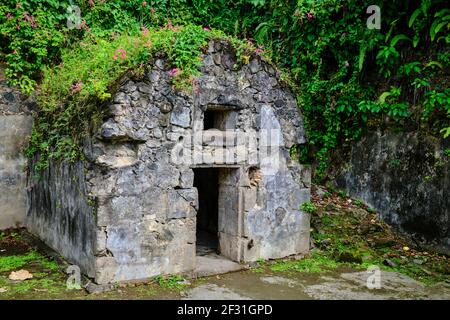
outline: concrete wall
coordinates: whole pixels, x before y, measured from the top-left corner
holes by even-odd
[[[358,143],[352,148],[350,162],[337,179],[338,186],[347,189],[351,196],[362,199],[378,211],[383,219],[400,231],[412,237],[418,244],[450,255],[450,158],[442,152],[450,147],[450,142],[417,133],[392,133],[370,132]]]
[[[0,65],[0,230],[12,227],[19,227],[23,225],[26,212],[26,172],[27,162],[23,154],[23,150],[27,142],[31,132],[32,122],[31,109],[33,105],[30,99],[27,99],[17,91],[7,85],[3,73],[2,67]]]
[[[48,245],[57,251],[71,263],[79,266],[84,273],[91,277],[95,276],[95,259],[94,255],[96,243],[95,208],[88,198],[86,188],[85,168],[83,162],[69,163],[64,162],[58,163],[52,162],[49,167],[39,174],[39,176],[29,175],[28,180],[28,194],[29,204],[26,219],[26,226],[30,232],[38,236]]]

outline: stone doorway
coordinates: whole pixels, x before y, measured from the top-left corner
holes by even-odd
[[[232,261],[240,261],[239,256],[235,254],[239,252],[238,243],[232,240],[238,235],[239,216],[239,188],[237,187],[239,179],[239,168],[215,167],[194,168],[194,186],[198,191],[198,201],[199,205],[197,213],[196,232],[196,276],[203,276],[241,270],[244,266]]]
[[[198,168],[194,170],[194,187],[196,187],[198,191],[198,201],[199,205],[197,213],[196,226],[196,252],[198,256],[203,256],[211,253],[215,253],[219,254],[218,223],[219,207],[219,169],[215,168]]]

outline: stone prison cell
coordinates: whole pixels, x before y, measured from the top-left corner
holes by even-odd
[[[237,58],[230,44],[222,39],[209,42],[202,56],[202,64],[192,92],[188,93],[174,89],[171,84],[170,66],[163,57],[153,59],[140,79],[131,77],[123,78],[108,107],[107,116],[83,143],[84,160],[74,163],[52,161],[39,180],[28,177],[28,211],[24,222],[27,228],[99,284],[148,278],[158,275],[195,273],[203,262],[203,267],[219,259],[241,263],[264,259],[279,258],[306,252],[309,248],[309,215],[300,209],[301,204],[310,200],[310,169],[291,157],[290,148],[306,142],[302,117],[291,90],[281,82],[279,71],[256,55],[248,63],[236,68]],[[29,162],[32,167],[37,157]]]

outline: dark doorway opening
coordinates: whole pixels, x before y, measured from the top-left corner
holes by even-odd
[[[197,247],[197,255],[206,255],[211,253],[215,253],[219,254],[218,225],[219,199],[219,169],[215,168],[196,168],[194,171],[194,187],[198,188],[199,206],[197,214],[197,224],[196,233],[197,239],[196,243]]]

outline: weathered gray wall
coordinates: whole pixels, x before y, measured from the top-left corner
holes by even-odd
[[[22,226],[26,212],[26,160],[22,152],[27,142],[31,132],[32,122],[32,117],[30,113],[33,104],[16,90],[7,85],[3,73],[3,69],[0,65],[0,230],[5,228]]]
[[[351,196],[362,199],[380,212],[383,219],[400,231],[410,235],[424,247],[430,247],[438,251],[450,254],[450,157],[443,155],[443,150],[450,147],[450,143],[414,133],[389,133],[371,132],[352,148],[350,163],[337,180],[338,186],[347,189]]]
[[[26,220],[26,226],[30,232],[38,236],[48,245],[57,251],[72,263],[78,265],[84,273],[91,277],[95,276],[94,256],[96,241],[95,212],[94,206],[88,199],[86,189],[85,168],[83,162],[71,163],[60,163],[52,162],[47,169],[37,175],[30,174],[28,178],[28,210]]]

